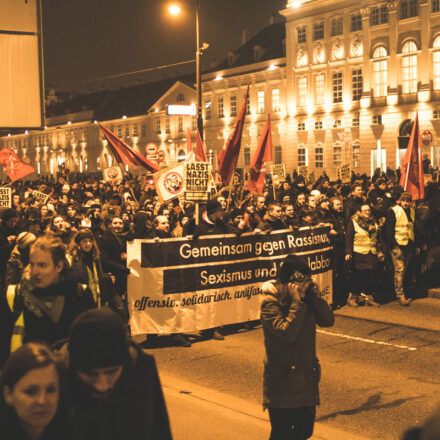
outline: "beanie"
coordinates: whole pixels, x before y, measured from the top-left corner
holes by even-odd
[[[412,195],[408,192],[404,192],[400,194],[399,200],[404,201],[412,201]]]
[[[33,243],[36,241],[36,236],[33,234],[29,232],[22,232],[18,235],[17,239],[17,243],[20,249],[23,250],[27,248]]]
[[[74,241],[78,244],[84,239],[91,239],[92,241],[94,240],[94,236],[91,230],[89,229],[80,229],[75,236]]]
[[[123,323],[119,316],[114,312],[107,308],[101,308],[88,310],[76,318],[72,325],[70,330],[68,347],[70,367],[80,371],[86,371],[98,368],[125,365],[129,358],[129,346],[126,337]]]

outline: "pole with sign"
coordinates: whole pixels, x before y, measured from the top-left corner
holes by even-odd
[[[199,222],[199,202],[205,202],[209,200],[209,188],[211,176],[211,169],[212,167],[210,162],[185,162],[184,179],[185,184],[184,188],[185,200],[195,202],[195,218],[196,226]]]

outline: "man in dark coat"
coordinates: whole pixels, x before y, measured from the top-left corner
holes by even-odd
[[[88,311],[79,316],[72,325],[67,346],[61,347],[61,353],[65,354],[68,371],[68,391],[73,420],[72,429],[75,438],[86,440],[123,440],[127,439],[150,440],[171,440],[172,436],[165,402],[154,358],[153,356],[145,353],[136,343],[126,341],[123,323],[117,314],[105,308]]]
[[[347,223],[355,213],[358,212],[365,200],[363,196],[363,189],[360,183],[353,184],[351,192],[347,198],[344,202],[344,217]]]
[[[261,308],[261,317],[266,353],[263,382],[263,406],[268,409],[272,430],[270,440],[294,439],[305,440],[312,436],[316,411],[316,407],[319,403],[319,393],[320,367],[316,354],[316,324],[322,327],[331,327],[334,323],[334,315],[326,301],[322,298],[316,285],[311,282],[310,270],[304,260],[294,255],[289,255],[285,259],[279,271],[278,279],[269,281],[264,284]]]

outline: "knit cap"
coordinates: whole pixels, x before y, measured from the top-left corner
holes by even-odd
[[[23,250],[27,248],[33,243],[36,241],[36,236],[30,232],[22,232],[18,235],[17,239],[17,243],[20,249]]]

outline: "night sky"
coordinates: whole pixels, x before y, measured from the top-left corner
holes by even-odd
[[[118,85],[118,80],[94,82],[86,82],[91,79],[195,59],[195,27],[194,0],[174,0],[182,6],[182,14],[178,17],[171,17],[167,10],[170,0],[43,0],[43,27],[44,37],[45,79],[47,88],[56,87],[65,90],[92,89]],[[209,67],[211,59],[219,61],[227,57],[228,51],[237,49],[241,44],[242,32],[246,28],[251,36],[268,24],[271,15],[286,7],[287,0],[200,0],[200,40],[211,45],[202,57],[202,67]],[[160,70],[137,79],[154,80],[195,70],[194,64],[177,68]]]

